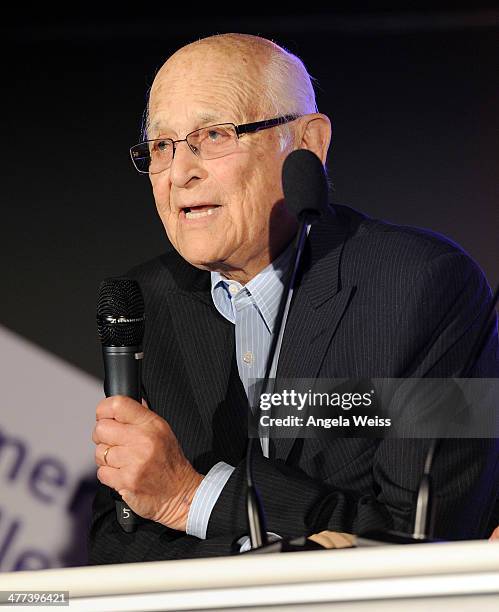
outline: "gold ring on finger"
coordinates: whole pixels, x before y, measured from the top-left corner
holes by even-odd
[[[109,451],[111,447],[112,446],[108,446],[104,452],[103,456],[104,462],[107,465],[109,465],[107,460],[107,456]]]

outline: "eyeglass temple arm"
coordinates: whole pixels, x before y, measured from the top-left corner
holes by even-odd
[[[273,119],[245,124],[240,126],[235,126],[237,135],[241,135],[245,133],[249,133],[259,131],[265,129],[271,128],[294,120],[298,118],[298,115],[288,115]]]

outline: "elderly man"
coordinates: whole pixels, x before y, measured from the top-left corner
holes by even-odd
[[[144,342],[143,405],[123,396],[104,399],[98,406],[94,435],[99,482],[90,535],[90,563],[128,562],[226,554],[237,551],[247,531],[245,505],[245,457],[250,379],[263,376],[297,220],[286,210],[281,183],[282,163],[291,150],[311,149],[325,163],[331,135],[330,119],[317,112],[311,80],[300,60],[268,40],[248,35],[229,34],[205,38],[178,50],[160,69],[151,88],[144,141],[130,149],[137,169],[150,177],[157,209],[174,250],[128,273],[141,282],[148,318]],[[347,207],[336,206],[311,230],[279,360],[277,377],[447,377],[457,373],[470,351],[490,300],[490,291],[478,267],[453,243],[420,230],[398,227],[373,220]],[[280,536],[308,535],[325,529],[358,533],[374,527],[411,531],[416,493],[428,444],[421,440],[339,439],[333,441],[272,439],[268,452],[255,451],[254,474],[267,514],[268,530]],[[445,441],[441,447],[434,468],[436,536],[452,538],[484,537],[490,527],[490,512],[498,487],[497,449],[492,440]],[[497,335],[492,335],[474,367],[473,376],[498,376]],[[134,533],[125,533],[117,523],[112,488],[143,519]]]

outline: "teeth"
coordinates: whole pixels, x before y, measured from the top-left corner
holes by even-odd
[[[216,209],[217,208],[210,208],[210,209],[202,211],[190,211],[185,213],[186,218],[189,219],[193,219],[202,217],[207,216],[213,214]]]

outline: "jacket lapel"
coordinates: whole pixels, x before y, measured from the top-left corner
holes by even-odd
[[[340,274],[340,259],[349,230],[332,214],[312,228],[304,255],[303,273],[295,293],[287,322],[276,375],[276,391],[284,379],[307,378],[316,378],[338,327],[355,291],[355,287],[342,285]],[[295,438],[276,438],[274,442],[275,458],[285,461],[295,441]]]
[[[167,297],[172,317],[173,325],[184,360],[192,391],[202,420],[208,435],[213,437],[213,450],[222,452],[223,456],[218,455],[227,461],[239,459],[246,445],[248,412],[247,399],[243,386],[238,376],[235,355],[234,326],[218,313],[212,302],[210,273],[192,267],[182,260],[176,263],[183,269],[174,273],[174,278],[180,278],[177,291],[170,293]]]

